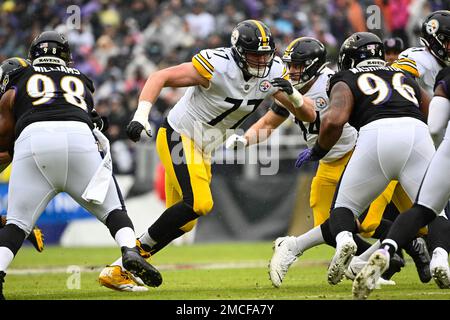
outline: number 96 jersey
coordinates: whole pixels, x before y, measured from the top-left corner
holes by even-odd
[[[93,128],[93,126],[88,113],[92,110],[94,105],[92,95],[94,88],[91,80],[75,68],[66,67],[60,63],[46,63],[42,64],[36,64],[12,72],[5,77],[5,91],[12,88],[16,91],[13,111],[16,122],[15,131],[15,137],[17,138],[25,127],[32,123],[40,121],[77,121],[84,122]]]
[[[354,98],[354,106],[349,121],[350,125],[359,131],[361,127],[373,121],[384,118],[410,117],[418,119],[425,122],[425,118],[419,108],[419,102],[421,98],[419,85],[411,76],[399,68],[387,67],[360,67],[347,70],[341,71],[331,77],[329,87],[327,90],[329,96],[334,85],[339,82],[345,82],[351,90]]]
[[[273,78],[286,77],[286,71],[280,58],[275,57],[269,73],[266,77],[262,78],[253,77],[246,81],[241,70],[233,58],[231,48],[219,48],[202,50],[192,58],[192,62],[197,71],[205,78],[209,80],[209,87],[205,88],[199,85],[188,88],[184,95],[168,114],[168,121],[171,127],[177,132],[187,136],[194,141],[196,146],[207,154],[212,151],[223,142],[227,130],[233,130],[239,127],[244,121],[261,103],[265,98],[275,93],[279,90],[273,87],[270,82]]]

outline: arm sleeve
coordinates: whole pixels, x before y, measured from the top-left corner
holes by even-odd
[[[284,118],[288,118],[290,114],[290,112],[286,109],[278,104],[274,101],[270,107],[271,110],[278,115]]]
[[[446,98],[439,96],[434,96],[431,101],[429,107],[428,123],[430,134],[434,136],[438,135],[444,131],[449,120],[450,116],[450,101]]]

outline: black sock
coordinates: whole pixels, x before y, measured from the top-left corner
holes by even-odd
[[[443,217],[439,216],[431,222],[428,226],[428,231],[427,242],[430,252],[432,252],[438,247],[442,248],[448,252],[450,251],[450,221]]]
[[[331,232],[330,227],[330,223],[328,218],[327,220],[320,225],[321,230],[323,238],[326,244],[327,244],[333,247],[336,247],[336,241]]]
[[[428,224],[436,218],[436,214],[431,210],[421,205],[415,204],[412,208],[398,216],[393,224],[390,229],[386,238],[395,241],[399,248],[405,247],[409,242],[413,240],[417,233],[420,228]],[[395,252],[395,247],[391,243],[385,242],[382,247],[388,246],[387,248],[391,256],[392,257]]]
[[[357,245],[357,250],[355,254],[356,255],[358,256],[359,255],[366,251],[367,249],[371,247],[371,244],[363,239],[363,238],[356,234],[352,236],[354,240]]]
[[[381,241],[385,239],[393,223],[393,222],[387,219],[382,219],[380,222],[379,226],[378,226],[373,235],[372,238],[379,239]]]
[[[330,227],[331,233],[334,238],[342,231],[348,231],[352,233],[357,233],[357,227],[354,214],[349,209],[342,207],[335,208],[331,211],[330,218]]]
[[[172,240],[180,236],[180,232],[185,233],[179,229],[185,225],[185,224],[200,217],[192,210],[194,209],[182,201],[166,209],[162,214],[148,229],[148,234],[155,242],[159,242],[163,243],[168,239],[172,238]]]
[[[16,225],[14,224],[6,224],[0,231],[0,247],[6,247],[11,250],[15,256],[22,245],[25,239],[25,232]]]

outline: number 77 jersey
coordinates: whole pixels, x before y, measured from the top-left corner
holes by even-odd
[[[12,89],[16,91],[13,111],[16,122],[15,131],[15,136],[18,137],[23,129],[30,124],[39,121],[79,121],[84,122],[93,128],[92,122],[90,119],[89,114],[93,107],[93,100],[92,95],[94,88],[91,80],[88,78],[77,69],[68,67],[55,59],[49,58],[48,63],[36,64],[12,72],[5,77],[5,90]]]
[[[253,77],[246,81],[241,70],[233,58],[231,48],[203,49],[192,58],[192,62],[197,71],[204,77],[209,80],[209,87],[195,86],[189,87],[183,96],[168,114],[168,121],[171,127],[176,131],[187,136],[194,141],[197,147],[205,152],[209,152],[222,143],[227,130],[235,130],[254,112],[264,99],[276,93],[278,89],[269,84],[272,79],[286,76],[285,68],[280,58],[275,57],[269,73],[266,77],[260,78]]]
[[[351,90],[354,98],[354,106],[349,120],[349,124],[359,131],[361,127],[373,121],[384,118],[411,117],[426,122],[424,116],[419,108],[419,103],[421,96],[419,85],[411,76],[399,68],[385,66],[387,67],[360,67],[347,70],[341,71],[332,76],[327,91],[329,96],[334,85],[339,82],[345,82]]]

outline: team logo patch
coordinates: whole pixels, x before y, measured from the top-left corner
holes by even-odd
[[[327,104],[326,100],[322,97],[318,97],[315,101],[315,104],[316,108],[321,109],[325,108],[327,105]]]
[[[236,28],[235,31],[234,29],[231,35],[231,43],[233,46],[237,43],[239,36],[239,32]]]
[[[439,27],[439,23],[438,20],[434,19],[431,19],[426,25],[426,32],[431,35],[434,35],[437,31]]]
[[[267,80],[265,80],[261,82],[259,86],[260,91],[265,92],[267,92],[271,86],[270,82]]]

